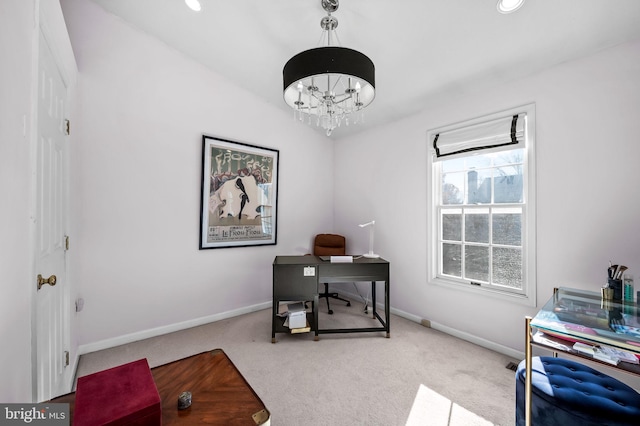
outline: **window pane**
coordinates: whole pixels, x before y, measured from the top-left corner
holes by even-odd
[[[443,174],[442,179],[442,205],[449,205],[462,204],[464,192],[464,173],[460,172],[461,173],[451,173]]]
[[[444,243],[442,246],[442,270],[443,274],[450,275],[458,277],[462,277],[461,260],[461,246],[454,244],[448,244]]]
[[[513,150],[495,153],[494,156],[494,166],[500,166],[508,164],[522,164],[524,161],[524,149],[517,149]]]
[[[502,248],[495,247],[493,250],[493,283],[520,289],[522,288],[522,252],[520,249]]]
[[[492,242],[495,244],[508,245],[521,246],[521,214],[497,214],[497,213],[492,216],[493,221],[492,236]]]
[[[475,280],[487,282],[489,281],[489,247],[469,246],[465,246],[465,278],[472,280]]]
[[[465,214],[465,242],[489,243],[489,217],[488,213],[479,214],[473,213],[475,214]]]
[[[447,213],[442,215],[442,240],[458,241],[462,240],[462,214],[451,214]]]
[[[492,161],[490,153],[489,155],[473,155],[466,158],[466,165],[468,169],[476,168],[487,167],[491,166]]]
[[[467,181],[468,191],[467,198],[469,204],[476,204],[480,203],[487,204],[491,203],[491,169],[487,170],[482,170],[478,171],[474,170],[470,170],[467,174]]]
[[[521,203],[523,199],[523,191],[522,166],[510,166],[495,169],[496,173],[494,180],[494,185],[495,203]]]
[[[447,172],[463,170],[464,168],[465,163],[465,159],[463,158],[458,158],[456,159],[447,160],[442,162],[441,161],[442,167],[442,172],[447,173]]]

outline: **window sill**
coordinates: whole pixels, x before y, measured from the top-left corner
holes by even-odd
[[[462,291],[477,295],[481,295],[495,299],[507,301],[511,303],[517,303],[525,306],[536,307],[536,302],[535,293],[530,291],[531,294],[524,294],[514,293],[506,291],[502,291],[496,288],[479,286],[468,284],[442,278],[433,278],[427,283],[443,287],[456,291]]]

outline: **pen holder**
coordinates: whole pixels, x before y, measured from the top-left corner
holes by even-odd
[[[608,311],[612,308],[613,302],[613,289],[606,287],[602,288],[601,289],[601,309]]]
[[[618,301],[622,300],[622,280],[620,279],[613,279],[609,278],[608,281],[608,287],[613,290],[613,300],[618,300]]]

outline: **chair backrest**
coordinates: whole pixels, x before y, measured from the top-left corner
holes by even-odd
[[[317,256],[340,256],[345,255],[346,247],[345,237],[337,234],[317,234],[314,240],[313,254]]]

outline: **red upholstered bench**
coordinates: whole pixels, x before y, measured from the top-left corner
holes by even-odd
[[[78,378],[73,422],[74,426],[119,425],[134,425],[138,426],[161,425],[161,400],[146,358],[89,375]]]

